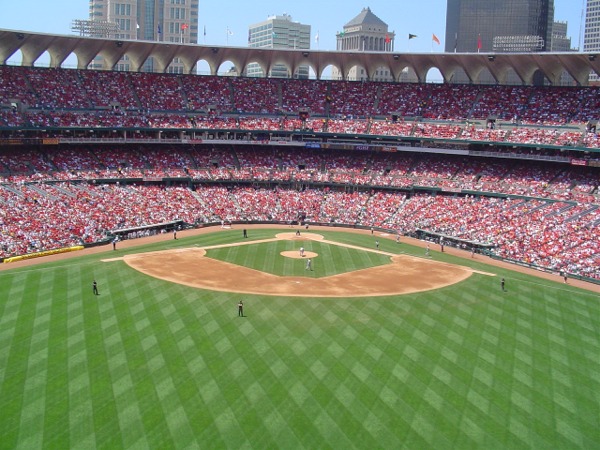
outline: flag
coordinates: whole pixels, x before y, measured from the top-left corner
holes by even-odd
[[[482,46],[482,42],[480,34],[478,36],[477,45],[478,53],[481,50]]]
[[[315,42],[318,43],[319,41],[319,31],[317,31],[317,34],[315,36]]]
[[[162,35],[161,26],[159,23],[157,30],[157,32],[160,36],[161,33]]]
[[[204,26],[203,29],[203,35],[206,36],[206,26]]]
[[[410,40],[414,38],[417,38],[417,35],[413,34],[408,33],[410,34],[408,34],[408,39]]]
[[[189,25],[185,23],[181,25],[181,30],[186,30],[189,26]]]
[[[434,34],[432,34],[432,41],[439,45],[440,45],[440,41],[438,37]]]
[[[230,30],[227,28],[227,33],[229,36],[233,36],[234,33]]]
[[[386,34],[385,39],[385,43],[390,43],[391,41],[391,39],[389,35],[390,34]]]
[[[140,29],[139,23],[136,23],[136,29]]]

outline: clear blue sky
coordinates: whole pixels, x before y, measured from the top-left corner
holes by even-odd
[[[199,18],[199,43],[203,43],[202,29],[206,26],[206,45],[226,45],[226,31],[228,27],[233,33],[227,43],[232,46],[247,46],[248,25],[262,21],[271,15],[290,14],[295,21],[311,25],[312,29],[311,47],[318,48],[314,38],[319,31],[318,49],[323,50],[335,50],[335,33],[367,6],[396,33],[395,47],[397,51],[428,52],[432,50],[431,36],[434,32],[441,40],[441,46],[433,45],[433,51],[444,51],[446,0],[346,0],[342,1],[324,0],[261,0],[256,2],[245,0],[200,1]],[[70,30],[71,19],[88,19],[88,0],[0,0],[0,28],[60,34],[72,34]],[[555,0],[555,20],[568,21],[568,34],[572,39],[572,46],[578,48],[582,6],[585,0]],[[409,49],[407,37],[408,33],[416,34],[419,38],[411,40]]]

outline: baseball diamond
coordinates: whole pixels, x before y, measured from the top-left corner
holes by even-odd
[[[196,248],[191,248],[157,252],[152,254],[128,255],[123,258],[128,265],[141,272],[158,278],[195,287],[220,291],[256,294],[313,297],[363,297],[405,294],[443,287],[463,280],[472,274],[471,269],[404,255],[389,254],[391,260],[389,264],[319,279],[300,277],[280,277],[205,257],[207,251]],[[277,234],[277,239],[293,240],[297,239],[293,233]],[[322,239],[322,236],[312,233],[304,233],[304,239]],[[290,251],[288,255],[281,256],[302,259],[297,252]],[[312,252],[306,252],[306,258],[313,258],[317,255]],[[328,264],[335,264],[335,261],[329,261]]]

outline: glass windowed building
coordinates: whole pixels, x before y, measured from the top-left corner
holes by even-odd
[[[587,0],[586,9],[583,47],[583,51],[587,53],[600,53],[600,0]],[[591,84],[600,85],[600,77],[595,72],[591,72],[589,80]]]
[[[89,0],[89,15],[90,21],[104,21],[117,25],[117,31],[113,38],[119,39],[142,40],[181,43],[198,43],[198,12],[199,0]],[[182,62],[177,59],[166,70],[172,73],[183,73],[184,68]],[[116,70],[131,70],[130,63],[126,56],[116,64]],[[143,66],[144,71],[154,72],[154,63],[151,57]],[[100,57],[92,61],[92,68],[103,68],[104,60]]]
[[[554,0],[448,0],[447,6],[445,52],[506,52],[549,51],[550,47],[554,17]]]

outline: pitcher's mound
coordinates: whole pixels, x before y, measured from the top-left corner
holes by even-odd
[[[298,251],[284,251],[280,253],[284,257],[301,259],[314,258],[318,256],[318,254],[314,252],[306,251],[304,252],[304,256],[302,257],[300,256],[300,252]]]

